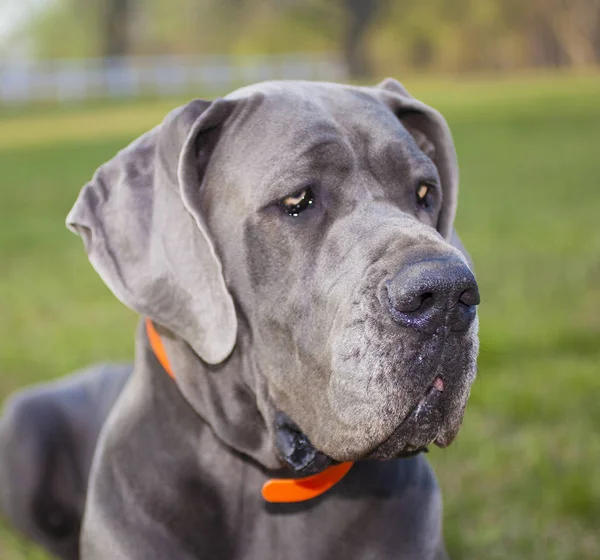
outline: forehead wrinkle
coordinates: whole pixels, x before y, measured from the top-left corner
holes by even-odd
[[[389,133],[380,138],[375,135],[368,135],[365,140],[364,159],[364,167],[378,182],[389,178],[389,173],[391,170],[396,178],[411,178],[420,176],[424,179],[433,180],[438,178],[437,168],[433,162],[419,147],[413,137],[399,120],[398,126],[394,128],[393,133]]]
[[[395,143],[390,146],[390,155],[392,158],[396,151],[400,152],[398,157],[403,158],[409,162],[411,170],[421,174],[425,174],[429,176],[428,178],[433,178],[437,177],[437,169],[433,162],[418,146],[411,135],[407,132],[410,141],[402,144]]]
[[[340,136],[328,135],[329,136],[320,139],[302,149],[298,159],[304,159],[316,162],[317,159],[322,159],[325,157],[330,157],[332,151],[340,153],[336,156],[338,160],[335,164],[339,165],[339,159],[346,157],[347,159],[352,160],[352,151],[349,145]]]
[[[265,187],[258,197],[262,203],[266,203],[276,196],[282,197],[288,195],[295,189],[300,189],[303,185],[313,181],[320,182],[324,172],[335,169],[339,170],[344,168],[346,162],[340,160],[341,156],[336,155],[333,159],[327,148],[333,146],[334,151],[341,146],[345,150],[349,149],[337,140],[333,142],[325,141],[316,143],[304,150],[302,155],[286,160],[285,164],[281,165],[281,158],[276,155],[273,156],[268,164],[264,166],[264,171],[261,175],[259,183]],[[327,188],[332,190],[335,186],[335,182],[327,182]],[[322,153],[318,152],[324,148]],[[350,160],[349,165],[353,165]]]
[[[340,167],[340,160],[347,158],[350,164],[352,160],[352,150],[348,141],[333,123],[325,121],[313,125],[305,126],[291,134],[284,135],[277,144],[277,148],[273,150],[264,165],[264,172],[261,176],[262,180],[296,173],[304,168],[310,171],[310,165],[331,157],[331,152],[335,153],[335,164]]]
[[[326,142],[340,142],[342,138],[341,130],[328,110],[318,97],[310,97],[299,95],[295,91],[293,95],[276,95],[268,96],[257,106],[250,119],[248,125],[255,133],[255,140],[253,144],[255,148],[264,148],[272,154],[273,149],[272,139],[276,137],[275,151],[285,155],[292,154],[301,155],[314,149],[316,145],[322,144]]]

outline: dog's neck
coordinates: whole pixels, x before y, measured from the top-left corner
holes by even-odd
[[[342,463],[327,468],[318,474],[301,478],[277,478],[269,480],[263,485],[262,494],[264,499],[271,502],[292,502],[309,500],[320,495],[335,485],[347,474],[353,463]],[[146,319],[144,323],[147,345],[145,349],[151,351],[163,370],[177,383],[179,378],[174,369],[161,336],[150,319]],[[268,429],[262,429],[260,435],[272,437]],[[223,431],[214,430],[218,437],[223,438]],[[247,454],[247,450],[236,448],[236,451]]]
[[[247,358],[250,353],[237,350],[223,363],[215,366],[203,362],[185,342],[164,328],[154,324],[155,333],[161,345],[161,349],[157,353],[153,348],[147,334],[147,321],[142,321],[139,334],[144,346],[143,350],[151,354],[164,375],[169,371],[183,396],[197,413],[212,429],[215,434],[225,445],[257,462],[263,469],[272,472],[280,472],[285,468],[274,448],[272,430],[265,421],[258,407],[265,406],[267,402],[266,387],[254,373],[252,365]],[[164,361],[166,356],[168,361],[168,370]]]

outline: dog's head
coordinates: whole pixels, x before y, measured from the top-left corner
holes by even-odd
[[[478,290],[465,256],[452,243],[457,194],[457,163],[450,132],[441,115],[410,96],[398,82],[389,80],[377,87],[365,88],[307,82],[273,82],[245,88],[212,103],[196,100],[169,115],[160,127],[143,136],[102,167],[83,190],[67,221],[83,237],[93,265],[122,302],[178,335],[208,364],[225,363],[243,336],[246,360],[264,389],[257,401],[282,457],[300,472],[323,468],[331,459],[389,458],[413,453],[434,442],[445,447],[458,431],[476,368]]]

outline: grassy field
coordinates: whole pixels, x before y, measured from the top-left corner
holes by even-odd
[[[447,450],[433,449],[430,455],[444,491],[446,540],[453,559],[600,559],[600,186],[600,76],[554,78],[545,76],[499,81],[408,81],[407,87],[445,113],[454,133],[461,166],[461,199],[457,227],[474,259],[482,294],[480,369],[459,439]],[[150,103],[0,113],[0,399],[19,386],[52,378],[95,360],[130,358],[135,315],[116,301],[89,266],[80,241],[63,227],[64,219],[80,188],[98,166],[137,134],[155,124],[175,102]],[[45,556],[0,525],[0,557],[4,560],[41,559]]]

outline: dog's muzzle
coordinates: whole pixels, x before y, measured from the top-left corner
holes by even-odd
[[[439,353],[441,359],[444,341],[448,336],[455,340],[465,337],[475,319],[480,297],[477,284],[473,274],[466,264],[456,256],[439,255],[425,260],[410,260],[391,278],[381,284],[380,301],[397,325],[421,339],[424,351]],[[389,436],[358,458],[383,460],[411,456],[424,451],[432,442],[444,448],[456,435],[460,422],[451,422],[446,426],[449,417],[456,416],[456,408],[462,399],[456,397],[465,387],[456,380],[463,368],[457,359],[458,353],[443,359],[443,368],[438,369],[435,360],[423,371],[414,370],[414,379],[406,382],[422,385],[422,394],[413,394],[406,416],[397,419],[398,423]],[[314,474],[335,463],[333,459],[315,448],[308,438],[290,418],[281,412],[277,412],[275,420],[276,444],[280,456],[295,473],[303,475]],[[436,370],[447,372],[436,375]],[[430,344],[435,339],[438,343]]]

